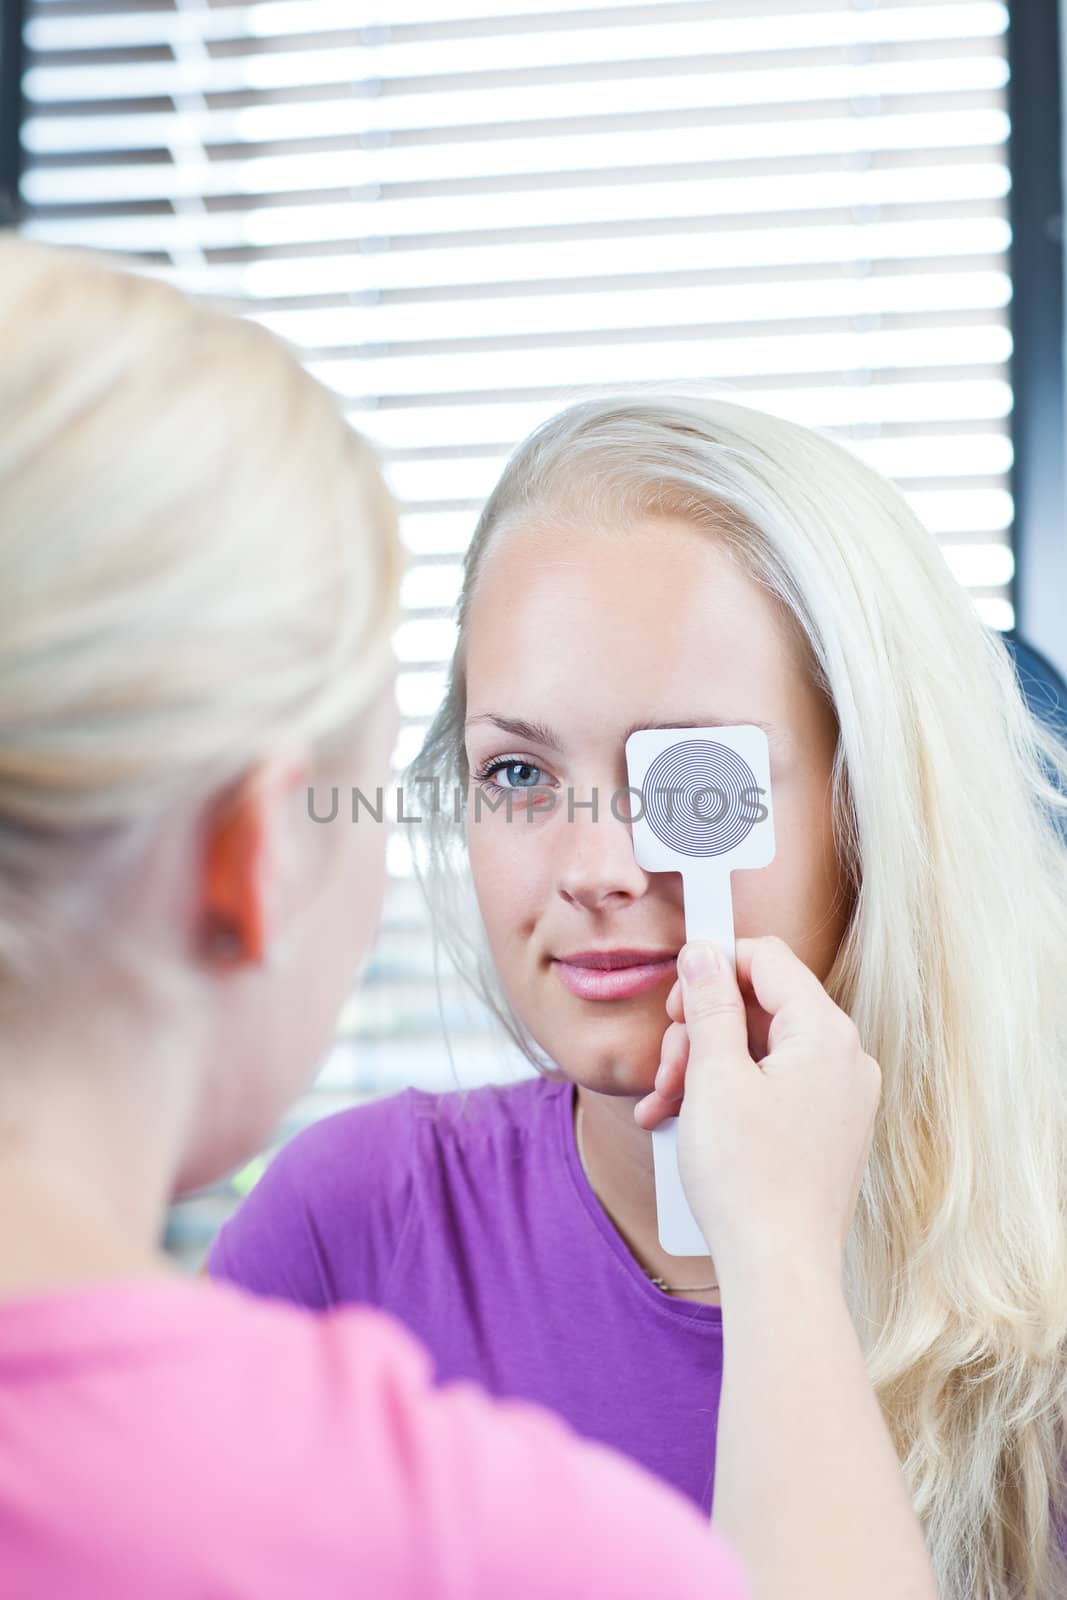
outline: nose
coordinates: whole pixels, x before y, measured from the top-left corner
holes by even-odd
[[[635,860],[631,832],[624,805],[617,805],[622,821],[605,802],[603,793],[594,789],[587,794],[573,793],[573,810],[563,809],[562,825],[557,832],[558,847],[556,874],[557,891],[565,901],[589,911],[621,907],[645,893],[649,877]],[[596,812],[590,809],[595,800]]]

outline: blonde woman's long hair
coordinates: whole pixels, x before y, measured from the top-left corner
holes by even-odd
[[[109,258],[45,246],[0,234],[0,916],[0,996],[23,997],[86,950],[108,948],[121,961],[122,935],[108,916],[109,895],[149,844],[165,812],[221,794],[278,749],[297,746],[320,760],[359,740],[361,720],[390,674],[402,555],[395,510],[370,448],[346,423],[335,397],[306,373],[288,348],[259,325],[215,310]]]
[[[1067,914],[1067,746],[1029,712],[1003,639],[986,625],[897,489],[839,444],[808,429],[726,401],[643,394],[575,403],[518,446],[484,509],[467,552],[447,694],[407,775],[465,790],[470,780],[464,750],[466,634],[471,599],[490,551],[511,531],[540,518],[584,535],[662,513],[705,528],[789,612],[807,641],[813,680],[833,708],[839,729],[833,776],[834,833],[855,906],[825,988],[855,1022],[884,1079],[873,1147],[848,1245],[844,1284],[871,1377],[929,1546],[942,1600],[1061,1600],[1067,1580],[1052,1521],[1067,1518],[1063,1476],[1067,1419]],[[461,830],[444,804],[427,817],[415,865],[448,955],[538,1069],[546,1058],[512,1010],[494,973],[470,886]]]

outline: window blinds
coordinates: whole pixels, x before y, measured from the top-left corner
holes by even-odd
[[[400,502],[413,563],[404,591],[399,767],[413,755],[442,690],[462,553],[482,501],[512,445],[534,424],[589,388],[637,380],[713,381],[739,399],[832,430],[901,486],[989,623],[1010,628],[1011,547],[1006,5],[978,0],[613,0],[390,0],[278,0],[212,5],[189,0],[30,0],[26,24],[25,231],[41,238],[134,253],[145,267],[258,319],[298,346],[309,368],[343,395],[351,420],[379,444]],[[406,1083],[448,1088],[455,1082],[438,1019],[428,928],[411,880],[403,828],[394,830],[385,930],[317,1085],[286,1126]],[[464,1083],[525,1071],[446,980],[443,995],[455,1064]],[[178,1214],[190,1239],[213,1226],[229,1200],[220,1194]]]

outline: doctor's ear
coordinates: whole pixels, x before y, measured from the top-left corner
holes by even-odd
[[[295,788],[302,794],[309,772],[303,760],[274,761],[256,770],[225,795],[205,816],[198,894],[198,950],[211,968],[217,971],[252,966],[270,969],[276,965],[276,945],[280,930],[279,905],[285,887],[278,876],[283,867],[280,841]]]

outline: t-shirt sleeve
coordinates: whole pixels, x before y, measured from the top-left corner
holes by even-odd
[[[322,1119],[293,1137],[277,1154],[233,1216],[221,1228],[207,1258],[208,1275],[262,1295],[280,1298],[317,1310],[352,1301],[378,1304],[389,1278],[412,1199],[413,1111],[409,1090]]]
[[[680,1600],[746,1600],[748,1593],[739,1559],[696,1507],[676,1490],[609,1448],[581,1438],[563,1419],[527,1401],[493,1400],[467,1379],[434,1385],[431,1357],[391,1315],[350,1309],[332,1315],[333,1369],[357,1373],[354,1387],[359,1419],[349,1434],[349,1445],[358,1440],[359,1461],[349,1463],[363,1483],[370,1523],[404,1552],[402,1580],[386,1555],[377,1592],[409,1592],[457,1600],[587,1600],[591,1594],[638,1600],[664,1594]]]

